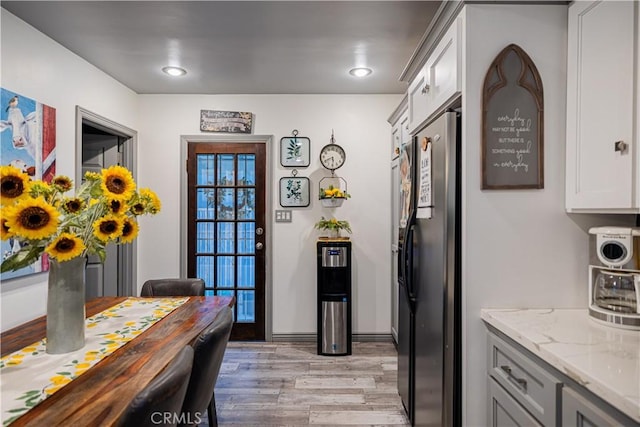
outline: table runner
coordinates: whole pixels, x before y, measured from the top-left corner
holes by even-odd
[[[186,302],[190,298],[138,298],[132,297],[97,314],[86,319],[85,346],[81,349],[69,353],[52,355],[46,353],[46,338],[20,350],[0,358],[0,401],[2,405],[1,412],[3,426],[7,426],[45,399],[85,372],[91,367],[141,333]]]

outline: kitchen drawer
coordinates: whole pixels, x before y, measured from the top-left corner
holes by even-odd
[[[631,427],[640,425],[632,420],[615,410],[611,409],[605,409],[602,404],[598,405],[595,401],[587,399],[568,387],[564,387],[562,391],[562,418],[563,426],[572,427],[603,427],[620,426]]]
[[[506,391],[541,423],[546,426],[554,426],[559,425],[559,402],[562,382],[521,352],[493,333],[488,333],[489,340],[488,371],[489,375],[502,385]]]
[[[488,425],[491,427],[522,427],[541,426],[541,424],[508,394],[493,378],[488,377],[489,387],[489,395],[490,399],[489,414],[489,421]]]

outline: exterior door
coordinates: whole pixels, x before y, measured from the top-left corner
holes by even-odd
[[[187,273],[189,277],[199,277],[205,281],[206,295],[234,296],[236,300],[234,311],[234,324],[231,336],[232,340],[265,340],[265,221],[266,151],[265,144],[249,143],[213,143],[189,142],[187,162],[188,196],[188,239]]]

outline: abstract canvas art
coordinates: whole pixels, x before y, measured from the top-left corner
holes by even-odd
[[[49,183],[55,174],[56,118],[56,110],[35,100],[0,87],[0,166],[14,166],[30,176],[32,180],[42,180]],[[0,274],[0,280],[6,280],[48,270],[48,257],[44,256],[29,266],[19,270]],[[0,256],[4,259],[20,249],[18,241],[12,239],[8,239],[1,242],[0,249]]]

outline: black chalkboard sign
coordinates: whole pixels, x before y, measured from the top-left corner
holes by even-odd
[[[517,45],[511,44],[499,53],[492,63],[485,77],[483,89],[482,148],[482,189],[537,189],[544,188],[543,159],[543,91],[541,78],[530,57]]]

